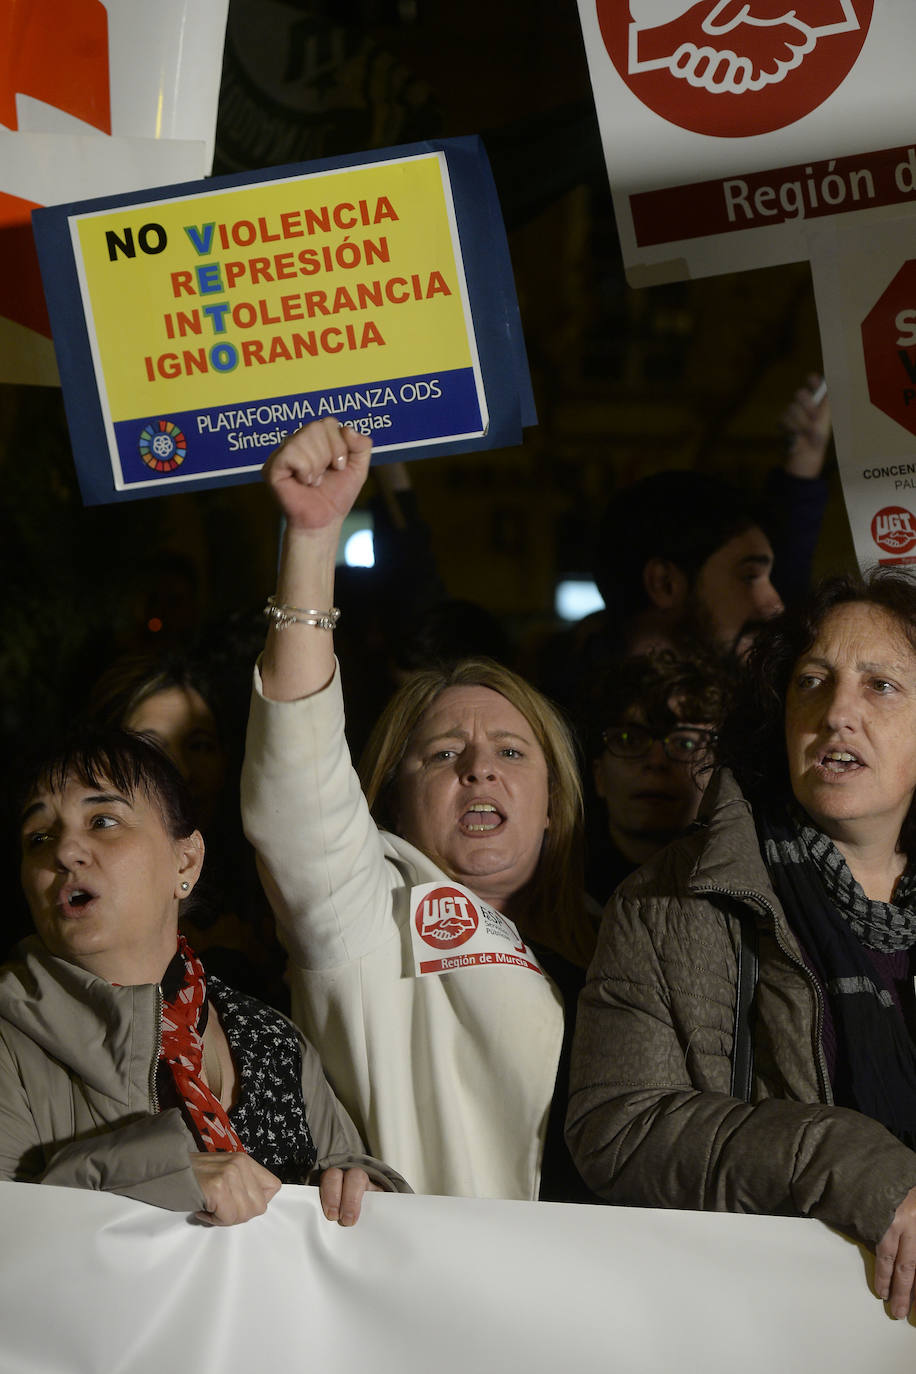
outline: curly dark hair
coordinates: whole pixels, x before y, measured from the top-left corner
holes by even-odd
[[[732,681],[732,670],[712,658],[697,656],[688,658],[664,650],[621,660],[602,672],[591,675],[581,690],[575,714],[587,759],[599,758],[604,748],[603,733],[609,726],[622,723],[625,713],[633,707],[641,707],[650,728],[663,735],[683,720],[717,726],[726,709]],[[678,712],[671,710],[672,698],[678,702]]]
[[[839,606],[856,603],[876,606],[891,615],[916,654],[916,578],[898,570],[877,568],[863,576],[847,574],[822,580],[804,603],[765,626],[757,635],[736,693],[735,702],[719,732],[718,763],[730,768],[752,806],[787,802],[792,796],[785,739],[785,709],[793,665],[811,647],[828,615]],[[912,807],[901,834],[901,848],[916,854],[916,820]]]

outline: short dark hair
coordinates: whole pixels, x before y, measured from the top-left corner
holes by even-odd
[[[810,648],[827,616],[837,607],[848,604],[867,604],[882,609],[892,616],[912,649],[916,654],[916,579],[897,569],[876,569],[863,576],[848,574],[822,580],[803,604],[765,625],[753,642],[734,702],[719,733],[718,762],[729,767],[752,806],[786,802],[792,795],[785,741],[785,710],[792,669],[800,657]],[[908,853],[916,835],[912,808],[901,833],[901,843]]]
[[[20,814],[34,790],[43,785],[59,792],[73,779],[93,789],[109,783],[130,798],[141,792],[159,809],[166,829],[172,839],[184,839],[197,828],[191,797],[184,779],[168,755],[146,736],[118,729],[84,727],[48,753],[20,766],[17,792]]]
[[[650,475],[612,496],[600,524],[593,562],[595,580],[610,616],[623,622],[649,606],[642,578],[646,563],[655,556],[674,563],[686,576],[691,587],[704,563],[731,539],[755,527],[765,529],[764,515],[745,495],[717,476],[691,471],[668,471]]]
[[[630,657],[590,677],[584,689],[577,715],[588,760],[598,758],[604,749],[603,733],[609,725],[619,724],[627,711],[637,706],[641,707],[650,728],[663,733],[673,727],[679,719],[717,724],[721,720],[732,681],[731,673],[715,660],[698,657],[684,658],[667,650]],[[679,717],[671,710],[670,701],[674,696],[682,705]]]

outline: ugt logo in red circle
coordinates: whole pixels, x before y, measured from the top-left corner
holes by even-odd
[[[444,886],[433,890],[420,902],[415,915],[416,928],[421,939],[433,948],[441,950],[454,949],[462,945],[473,936],[478,927],[479,917],[472,903],[465,894],[453,888]]]
[[[618,73],[637,98],[662,118],[694,132],[728,138],[766,133],[797,122],[824,102],[848,75],[860,54],[871,22],[874,0],[727,0],[628,0],[596,0],[599,24],[606,49]]]
[[[891,506],[878,511],[871,522],[871,533],[874,541],[881,550],[889,554],[901,555],[909,552],[916,544],[916,522],[909,511],[901,507]]]

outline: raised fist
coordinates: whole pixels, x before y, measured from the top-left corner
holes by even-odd
[[[372,448],[371,439],[348,426],[341,426],[332,418],[314,421],[289,436],[270,456],[263,468],[262,476],[270,487],[289,526],[296,529],[317,531],[341,523],[351,508],[367,476]]]

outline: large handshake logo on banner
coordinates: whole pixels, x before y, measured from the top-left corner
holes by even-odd
[[[790,0],[704,0],[685,7],[682,0],[630,0],[629,71],[631,75],[667,68],[674,76],[713,93],[742,94],[782,82],[788,73],[800,65],[823,37],[856,31],[861,27],[851,0],[800,0],[793,6]]]

